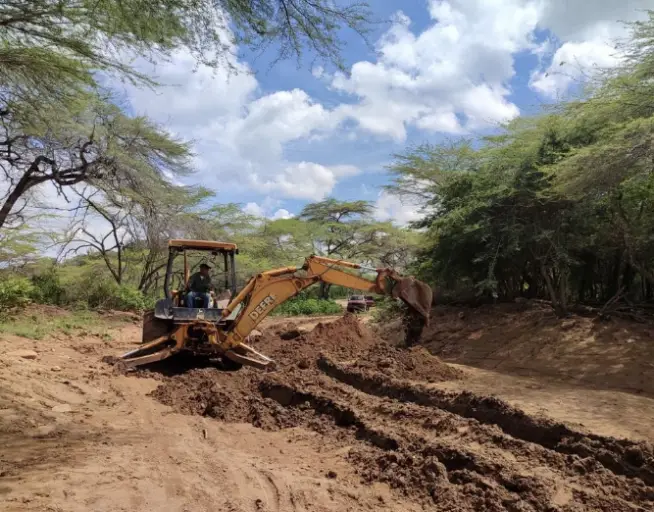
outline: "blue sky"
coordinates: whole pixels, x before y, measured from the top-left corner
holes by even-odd
[[[193,74],[191,56],[177,53],[171,62],[144,69],[168,86],[156,92],[132,89],[125,90],[135,112],[146,113],[176,133],[195,141],[197,174],[186,181],[214,188],[217,202],[239,202],[252,213],[275,218],[296,214],[304,204],[329,196],[345,199],[361,198],[375,202],[378,219],[395,218],[400,224],[418,216],[418,206],[379,192],[388,179],[384,167],[392,161],[392,155],[415,143],[437,142],[445,137],[474,136],[497,129],[498,124],[519,115],[539,112],[540,106],[566,94],[584,72],[617,65],[620,58],[613,48],[613,41],[626,33],[620,22],[642,18],[653,0],[594,0],[592,9],[583,0],[373,0],[374,17],[383,21],[369,36],[377,51],[371,51],[356,35],[345,32],[346,49],[343,57],[350,74],[346,76],[327,66],[310,68],[311,55],[307,55],[299,69],[295,60],[280,62],[270,69],[274,48],[258,58],[243,48],[236,49],[232,64],[242,71],[235,77],[201,68]]]

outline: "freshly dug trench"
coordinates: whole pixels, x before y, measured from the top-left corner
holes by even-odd
[[[468,392],[453,393],[388,379],[376,374],[365,373],[333,361],[326,357],[321,357],[318,362],[318,367],[328,375],[366,393],[445,410],[462,417],[473,418],[483,423],[497,425],[506,433],[516,438],[535,443],[556,451],[594,458],[601,464],[616,473],[639,478],[649,485],[654,485],[654,447],[646,443],[583,434],[572,430],[564,425],[545,419],[535,418],[512,406],[494,397],[481,397]]]
[[[550,421],[533,417],[495,398],[441,391],[413,382],[412,378],[439,380],[460,377],[460,372],[417,348],[408,351],[376,343],[373,335],[353,317],[346,317],[289,341],[267,332],[258,340],[259,347],[281,362],[281,370],[266,374],[249,368],[230,375],[210,368],[192,370],[180,375],[160,377],[162,384],[152,395],[181,413],[206,415],[227,422],[247,422],[266,430],[301,427],[322,433],[321,442],[328,451],[342,450],[364,483],[384,482],[401,494],[430,510],[447,511],[579,511],[584,510],[613,511],[654,510],[654,486],[652,478],[652,449],[648,445],[582,434]]]
[[[348,460],[356,466],[364,483],[383,482],[415,500],[429,505],[429,510],[536,510],[540,511],[573,510],[625,511],[634,509],[634,504],[642,510],[649,510],[654,503],[654,489],[636,479],[630,480],[603,470],[600,464],[588,464],[588,460],[555,452],[504,436],[490,427],[445,412],[441,413],[420,406],[383,402],[393,413],[377,416],[382,411],[374,398],[368,409],[362,401],[357,405],[343,397],[336,398],[331,386],[300,388],[272,375],[261,384],[261,393],[290,409],[307,405],[358,440],[358,444],[349,450]],[[440,416],[442,420],[425,428],[417,421]],[[498,455],[509,449],[511,456]],[[579,472],[578,465],[584,466],[586,470]]]

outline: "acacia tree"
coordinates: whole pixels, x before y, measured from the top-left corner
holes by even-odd
[[[271,266],[278,267],[300,263],[304,258],[314,252],[314,239],[312,236],[312,228],[311,224],[303,220],[296,218],[290,218],[264,222],[261,228],[260,235],[261,245],[266,249]]]
[[[230,57],[237,45],[244,44],[260,49],[276,42],[279,58],[300,57],[304,48],[309,48],[317,56],[342,68],[340,30],[346,26],[364,36],[370,13],[365,3],[336,6],[329,0],[259,0],[255,2],[224,0],[127,0],[120,2],[99,0],[10,0],[0,5],[0,120],[4,134],[0,141],[0,163],[8,190],[0,199],[0,228],[4,227],[11,212],[26,205],[29,191],[39,184],[50,182],[63,195],[67,187],[83,182],[96,184],[110,177],[124,179],[128,173],[115,170],[121,157],[113,153],[117,146],[132,146],[139,139],[151,168],[170,166],[171,151],[188,152],[188,147],[178,150],[164,143],[172,140],[142,118],[130,119],[107,102],[97,98],[97,76],[108,73],[144,85],[157,85],[150,78],[139,73],[124,57],[166,58],[179,49],[189,50],[198,62],[209,66],[230,65],[233,61]]]
[[[388,223],[376,222],[372,216],[374,209],[372,202],[362,200],[350,201],[340,201],[330,198],[323,201],[306,205],[298,216],[309,223],[316,253],[329,257],[356,260],[371,266],[400,262],[394,259],[403,251],[396,243],[399,238],[408,241],[397,228]],[[321,282],[320,298],[328,298],[329,286]]]
[[[128,228],[132,214],[131,205],[112,194],[103,194],[100,190],[87,187],[81,191],[73,190],[79,201],[69,234],[62,248],[62,254],[67,246],[71,246],[65,254],[76,254],[82,252],[93,251],[99,253],[107,268],[118,285],[122,284],[127,264],[125,257],[125,247],[128,235]],[[89,220],[94,217],[99,218],[108,226],[107,232],[100,232],[89,225]]]
[[[136,276],[136,288],[146,293],[157,287],[162,277],[162,273],[166,265],[167,257],[168,240],[172,238],[206,238],[200,234],[204,220],[200,212],[203,203],[214,195],[204,187],[189,187],[175,186],[162,180],[144,194],[129,198],[134,206],[128,228],[130,239],[128,246],[128,254],[133,263],[132,268],[139,270]]]
[[[654,144],[654,104],[652,100],[654,69],[654,12],[648,21],[635,24],[625,64],[616,71],[603,74],[585,98],[558,106],[554,113],[518,119],[508,124],[501,134],[482,140],[479,149],[462,147],[472,165],[451,166],[444,170],[441,155],[452,155],[450,145],[409,149],[393,168],[397,178],[390,189],[400,194],[424,194],[430,210],[422,224],[427,228],[426,242],[418,257],[421,275],[456,296],[467,290],[508,300],[520,295],[549,299],[558,315],[564,316],[571,302],[613,303],[622,297],[631,302],[654,299],[654,245],[651,226],[654,219]]]
[[[426,213],[433,212],[438,206],[434,198],[438,193],[440,187],[444,185],[453,173],[470,172],[477,170],[480,164],[480,154],[474,149],[472,140],[466,139],[453,140],[449,139],[437,145],[425,144],[407,148],[405,152],[393,155],[395,161],[387,168],[391,176],[391,182],[384,187],[387,192],[405,202],[416,205]]]
[[[374,208],[371,202],[362,200],[352,201],[340,201],[330,198],[320,202],[307,204],[300,213],[299,218],[311,222],[316,230],[315,237],[317,244],[317,252],[329,257],[338,256],[347,258],[356,242],[356,238],[359,233],[358,228],[362,227],[371,216]]]
[[[189,145],[173,138],[143,117],[129,117],[123,114],[118,107],[96,96],[79,96],[72,114],[53,107],[48,125],[32,122],[28,124],[8,111],[0,112],[0,124],[3,137],[0,141],[0,168],[5,182],[9,184],[8,190],[0,199],[0,229],[6,223],[12,211],[32,188],[47,182],[65,197],[66,188],[82,182],[90,183],[97,188],[118,190],[128,188],[138,191],[146,189],[164,176],[185,174],[189,172],[188,162],[191,155]]]
[[[198,62],[211,66],[230,64],[229,57],[236,45],[244,44],[260,50],[276,42],[279,58],[300,57],[304,48],[310,48],[316,56],[342,67],[340,31],[346,26],[364,36],[370,19],[370,11],[364,2],[337,7],[331,0],[259,0],[255,2],[227,0],[76,0],[6,0],[0,6],[0,87],[3,102],[31,99],[43,106],[56,99],[65,99],[96,84],[96,72],[112,73],[142,83],[154,83],[127,63],[124,55],[145,57],[151,59],[166,58],[179,49],[189,50]]]
[[[201,187],[176,186],[162,180],[138,192],[133,189],[113,190],[101,190],[89,186],[79,191],[73,189],[79,199],[66,241],[62,247],[62,254],[92,252],[100,255],[111,275],[118,284],[129,282],[142,292],[148,293],[160,283],[168,256],[168,241],[173,238],[182,238],[220,240],[234,240],[247,235],[249,217],[240,210],[237,205],[208,205],[208,201],[215,196],[212,192]]]
[[[22,266],[37,259],[39,254],[39,250],[47,238],[48,234],[41,229],[34,229],[34,224],[44,220],[45,215],[38,215],[26,218],[22,216],[17,216],[16,223],[9,228],[4,229],[0,235],[0,267],[7,268],[14,268]]]

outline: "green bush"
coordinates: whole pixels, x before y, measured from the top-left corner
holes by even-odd
[[[0,280],[0,314],[14,308],[22,308],[30,302],[34,289],[30,280],[23,277],[11,277]]]
[[[126,285],[118,285],[110,276],[102,275],[97,272],[87,272],[82,276],[70,281],[65,288],[65,297],[62,302],[77,310],[92,309],[109,309],[125,311],[141,311],[152,307],[154,301],[132,286]]]
[[[88,272],[79,279],[76,279],[67,286],[66,297],[67,304],[75,304],[81,302],[85,303],[89,309],[115,309],[116,297],[118,293],[118,286],[114,280],[94,272]]]
[[[314,315],[321,315],[340,314],[343,310],[341,306],[332,300],[323,300],[311,298],[299,297],[295,297],[281,304],[273,311],[272,315],[287,316]]]
[[[154,307],[154,301],[151,297],[146,297],[143,293],[133,287],[124,285],[117,288],[115,296],[113,297],[114,303],[113,309],[128,311],[142,311]]]
[[[42,273],[32,277],[33,290],[32,293],[32,300],[39,303],[54,305],[63,305],[66,300],[66,288],[61,284],[59,275],[55,268],[50,268]]]

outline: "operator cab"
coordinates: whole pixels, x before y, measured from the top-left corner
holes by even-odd
[[[165,299],[158,301],[155,308],[155,317],[173,319],[178,322],[201,320],[216,322],[223,320],[222,313],[236,293],[236,279],[235,256],[239,252],[236,244],[231,243],[197,240],[174,239],[169,241],[169,253],[164,282]],[[196,271],[202,265],[212,267],[211,283],[214,288],[211,294],[208,308],[204,308],[204,299],[196,295],[193,304],[188,303],[187,290],[191,273]],[[171,289],[171,284],[173,277],[180,274],[179,264],[175,265],[179,256],[183,256],[183,274],[179,280],[179,289]]]

